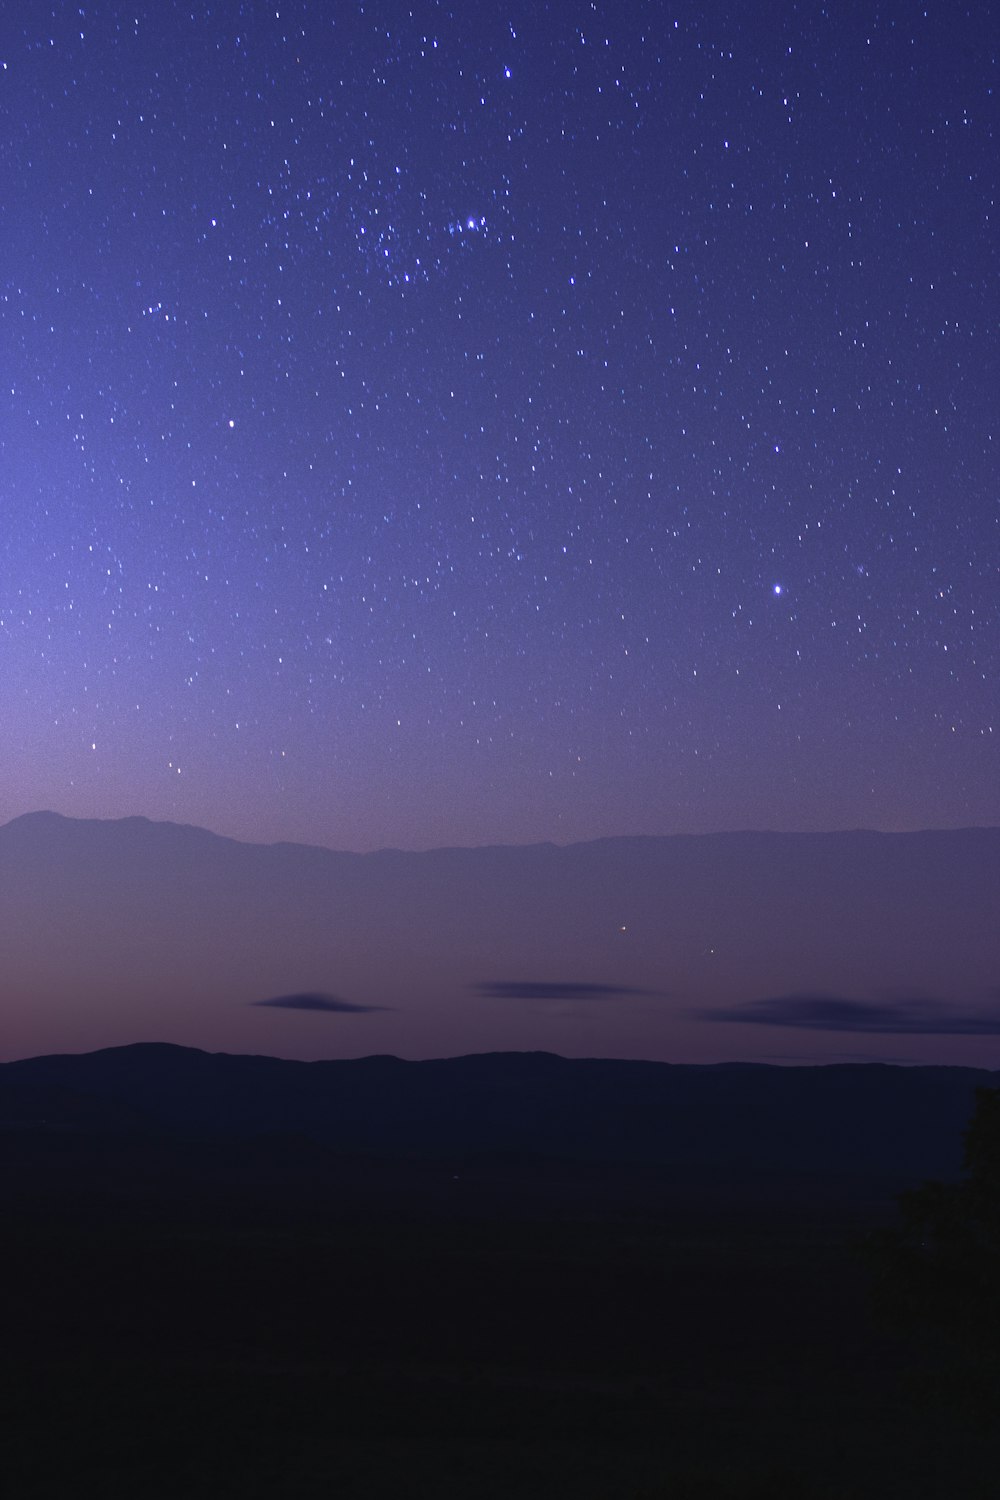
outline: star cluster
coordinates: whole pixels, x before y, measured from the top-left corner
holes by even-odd
[[[0,686],[4,701],[3,816],[42,806],[87,816],[146,812],[253,838],[290,838],[360,848],[718,829],[942,826],[1000,820],[996,701],[1000,647],[1000,514],[997,479],[996,9],[989,4],[647,3],[458,4],[296,0],[66,5],[28,1],[3,22],[0,85],[7,121],[0,300],[5,379],[0,394]]]

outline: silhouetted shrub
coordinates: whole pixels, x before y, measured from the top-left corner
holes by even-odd
[[[973,1418],[995,1422],[1000,1386],[1000,1089],[979,1088],[974,1114],[964,1135],[964,1175],[956,1182],[932,1181],[901,1196],[898,1226],[872,1236],[867,1246],[869,1261],[875,1273],[877,1303],[887,1322],[910,1341],[918,1387],[935,1401],[944,1400]]]

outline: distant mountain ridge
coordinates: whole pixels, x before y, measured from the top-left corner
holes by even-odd
[[[250,841],[221,833],[200,825],[131,814],[116,818],[77,817],[48,809],[38,809],[17,815],[0,826],[0,838],[23,831],[79,829],[81,833],[92,829],[137,831],[164,830],[246,848],[322,850],[326,854],[362,859],[392,854],[418,858],[428,854],[533,849],[561,850],[612,845],[755,839],[804,840],[835,840],[861,837],[879,839],[904,839],[960,835],[1000,836],[1000,825],[964,825],[953,828],[929,828],[889,832],[868,827],[831,831],[785,831],[763,828],[724,830],[695,833],[601,835],[594,838],[563,843],[547,840],[513,843],[489,843],[473,845],[436,845],[414,851],[390,845],[367,851],[344,850],[331,845],[299,840]]]

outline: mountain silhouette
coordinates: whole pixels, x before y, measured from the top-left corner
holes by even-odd
[[[87,1054],[38,1057],[0,1066],[0,1126],[8,1131],[53,1130],[238,1141],[287,1134],[346,1153],[459,1161],[482,1156],[674,1167],[682,1172],[848,1174],[916,1181],[927,1175],[954,1175],[960,1164],[960,1134],[971,1112],[976,1086],[996,1086],[1000,1075],[977,1069],[841,1065],[807,1068],[730,1065],[706,1066],[564,1058],[549,1054],[490,1054],[420,1062],[381,1057],[308,1063],[257,1056],[215,1055],[165,1044],[139,1044]]]

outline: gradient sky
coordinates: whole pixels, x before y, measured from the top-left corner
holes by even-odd
[[[76,816],[144,815],[195,823],[245,839],[296,839],[354,850],[742,828],[887,830],[1000,822],[997,710],[1000,604],[997,462],[997,7],[982,3],[514,3],[44,3],[27,0],[0,22],[3,103],[0,446],[0,820],[43,806]]]

